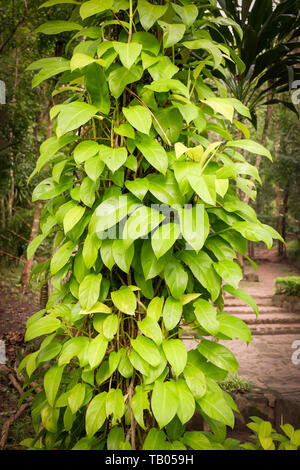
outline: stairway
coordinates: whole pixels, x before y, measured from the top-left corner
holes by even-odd
[[[253,296],[258,306],[259,312],[259,316],[256,320],[256,316],[251,307],[247,306],[244,302],[229,295],[226,295],[224,309],[225,312],[236,316],[244,321],[250,328],[252,335],[271,335],[294,334],[300,334],[300,313],[295,313],[287,312],[283,309],[272,305],[272,300],[270,296]]]

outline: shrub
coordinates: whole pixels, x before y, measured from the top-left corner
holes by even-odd
[[[246,425],[248,428],[254,431],[253,437],[255,441],[255,444],[247,442],[239,446],[247,450],[298,450],[300,446],[300,430],[295,430],[293,426],[289,424],[280,425],[283,433],[279,433],[272,427],[271,422],[265,421],[258,417],[251,417],[252,422]]]
[[[275,282],[275,290],[277,294],[283,294],[289,296],[295,296],[300,297],[300,276],[288,276],[286,277],[281,277],[276,279]]]

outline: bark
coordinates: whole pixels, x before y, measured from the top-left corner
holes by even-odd
[[[283,204],[282,225],[281,229],[282,227],[281,236],[285,241],[286,237],[287,231],[286,233],[287,225],[287,224],[288,204],[290,192],[290,187],[288,183],[284,191]],[[282,243],[282,254],[283,258],[286,258],[286,245]]]
[[[10,220],[12,216],[14,199],[15,191],[14,166],[14,155],[13,150],[10,153],[10,168],[9,172],[10,178],[10,191],[8,201],[8,220]],[[14,105],[16,98],[16,94],[18,83],[18,77],[19,55],[19,43],[15,50],[15,71],[13,91],[12,100],[12,104]],[[10,141],[14,140],[13,139],[13,133],[11,129],[10,134]],[[12,122],[14,122],[15,111],[13,109],[12,118]]]

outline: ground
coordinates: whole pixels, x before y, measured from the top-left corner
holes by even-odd
[[[240,366],[239,373],[242,377],[250,379],[253,384],[268,389],[273,389],[287,393],[297,392],[300,396],[300,365],[293,364],[291,357],[293,352],[292,345],[295,340],[300,340],[300,334],[265,335],[254,336],[252,341],[248,347],[240,341],[230,342],[230,347],[236,356]],[[22,266],[12,266],[0,268],[0,339],[5,340],[7,348],[7,364],[12,367],[19,361],[27,347],[23,341],[26,322],[29,317],[39,309],[39,294],[36,288],[23,295],[19,283]],[[253,295],[271,296],[274,291],[274,279],[279,276],[296,275],[300,273],[300,268],[277,259],[275,250],[267,252],[260,247],[255,253],[258,260],[258,270],[259,282],[242,282],[242,287]],[[3,424],[16,410],[19,394],[6,375],[2,374],[0,369],[0,429]],[[28,409],[10,428],[5,449],[19,449],[18,443],[32,433]],[[236,433],[235,437],[242,438],[247,435]],[[195,347],[190,343],[187,347]],[[228,341],[225,346],[229,347]]]

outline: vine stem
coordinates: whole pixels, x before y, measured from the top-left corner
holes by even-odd
[[[133,16],[133,9],[132,0],[130,0],[129,15],[129,28],[128,43],[130,43],[131,42],[132,34]]]

